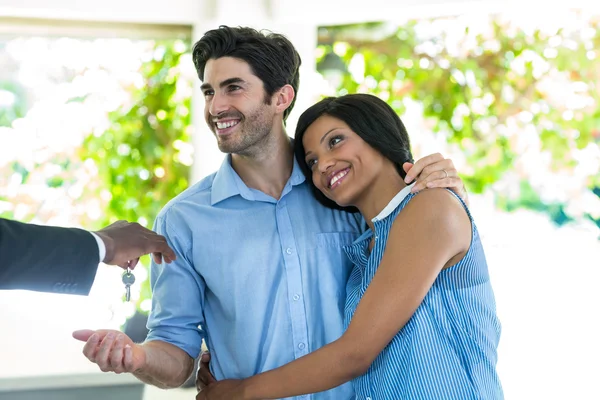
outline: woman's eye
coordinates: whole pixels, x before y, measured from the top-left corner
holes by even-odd
[[[336,145],[343,140],[342,139],[341,137],[332,137],[329,142],[329,146],[330,148],[335,146]]]
[[[312,159],[306,161],[308,167],[312,170],[313,168],[316,164],[316,160]]]

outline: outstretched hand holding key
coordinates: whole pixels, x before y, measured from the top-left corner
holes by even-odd
[[[126,301],[130,301],[130,288],[135,281],[135,277],[132,272],[139,260],[139,257],[145,254],[151,254],[157,264],[163,262],[170,263],[176,259],[176,255],[168,245],[165,238],[148,229],[143,227],[137,223],[132,223],[125,221],[118,221],[94,233],[100,237],[106,246],[106,253],[103,261],[108,264],[118,265],[126,270],[122,276],[122,281],[125,286],[126,292]]]
[[[169,263],[177,258],[175,253],[169,246],[165,238],[146,228],[137,223],[132,223],[125,221],[118,221],[94,233],[100,237],[106,246],[106,252],[103,261],[105,264],[117,265],[123,268],[129,268],[134,269],[141,255],[151,254],[155,262],[159,264],[163,262]]]

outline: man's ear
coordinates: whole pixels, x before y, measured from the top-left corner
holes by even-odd
[[[288,84],[286,84],[275,93],[276,111],[279,113],[283,113],[291,104],[294,99],[295,92],[292,86]]]

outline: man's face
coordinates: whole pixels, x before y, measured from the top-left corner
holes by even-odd
[[[219,148],[223,153],[250,154],[253,147],[268,136],[273,126],[275,115],[275,111],[272,100],[266,97],[262,81],[252,73],[250,67],[246,62],[236,58],[228,57],[209,60],[205,66],[204,79],[201,89],[205,99],[205,118],[208,125],[217,138]]]

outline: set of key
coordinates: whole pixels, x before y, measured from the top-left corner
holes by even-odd
[[[126,291],[125,298],[127,302],[129,302],[131,293],[130,287],[134,284],[135,280],[135,277],[130,268],[128,267],[126,271],[123,273],[122,277],[122,281],[125,286]]]

